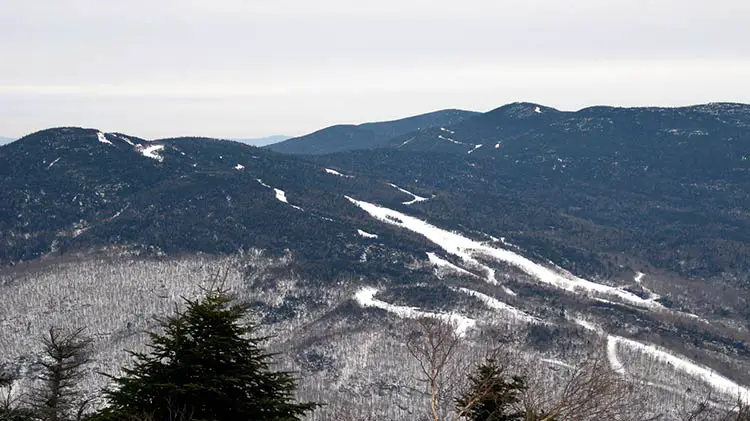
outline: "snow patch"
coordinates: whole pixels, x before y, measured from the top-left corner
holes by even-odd
[[[97,132],[97,137],[99,142],[111,145],[113,145],[113,143],[107,139],[103,132]]]
[[[369,233],[359,229],[357,231],[359,235],[365,238],[373,239],[377,239],[378,237],[378,235]]]
[[[577,277],[570,273],[558,268],[554,270],[536,263],[514,252],[504,249],[500,249],[475,241],[456,233],[441,229],[417,218],[377,205],[357,200],[347,196],[348,200],[382,222],[402,227],[422,235],[434,243],[442,247],[445,251],[473,264],[482,265],[473,255],[480,255],[490,257],[510,264],[520,269],[540,282],[572,293],[599,294],[616,297],[626,303],[645,308],[663,308],[660,304],[650,300],[644,299],[630,292]]]
[[[531,323],[540,323],[539,319],[526,313],[523,311],[498,300],[495,298],[479,292],[465,288],[459,288],[459,291],[471,296],[477,298],[490,308],[508,313],[520,320]]]
[[[636,272],[636,274],[634,278],[634,280],[637,284],[641,284],[643,277],[644,279],[645,274],[641,272]]]
[[[538,106],[536,106],[534,112],[540,114],[542,113],[541,108]]]
[[[465,143],[457,141],[451,138],[440,135],[438,135],[438,138],[444,140],[451,142],[455,144],[461,145],[465,145]]]
[[[610,366],[610,368],[618,374],[625,375],[626,371],[623,364],[619,360],[617,353],[617,341],[614,336],[609,335],[607,338],[607,356]]]
[[[494,149],[499,149],[501,145],[501,143],[496,143],[494,147],[496,148]]]
[[[429,252],[427,254],[429,262],[433,265],[439,268],[444,268],[466,275],[477,277],[476,275],[438,256],[435,253]]]
[[[53,166],[59,161],[60,161],[61,157],[56,158],[52,163],[50,163],[47,167],[47,169],[49,169]]]
[[[440,129],[441,131],[446,132],[450,134],[455,134],[455,131],[450,130],[443,127],[440,127]]]
[[[574,320],[575,323],[580,326],[587,330],[599,333],[603,332],[601,331],[603,330],[594,324],[588,321],[583,319],[578,318]]]
[[[286,194],[283,190],[276,188],[274,188],[276,199],[284,203],[289,204],[289,203],[287,199]]]
[[[617,347],[622,346],[648,355],[657,360],[665,363],[672,368],[683,372],[700,379],[708,384],[716,391],[723,394],[732,399],[740,399],[746,403],[750,403],[750,389],[735,382],[717,373],[711,369],[695,363],[684,357],[672,354],[653,345],[649,345],[625,338],[613,335],[609,335],[607,339],[608,343],[608,357],[610,357],[610,364],[615,362],[619,363],[617,356]],[[613,369],[617,370],[616,365],[612,365]],[[624,368],[618,372],[625,372]]]
[[[346,178],[352,178],[352,176],[346,175],[343,174],[335,170],[327,168],[324,169],[327,174],[329,174],[334,175]]]
[[[469,154],[473,153],[475,151],[483,146],[482,144],[477,144],[479,145],[475,145],[473,149],[467,152]]]
[[[157,153],[158,152],[164,150],[165,146],[161,144],[152,145],[145,147],[139,144],[140,145],[136,145],[136,150],[144,156],[158,161],[163,163],[164,158]]]
[[[263,186],[274,191],[276,199],[296,209],[304,212],[304,209],[298,206],[290,204],[287,199],[285,191],[277,188],[274,188],[265,183],[259,178],[255,180]]]
[[[121,139],[127,143],[131,146],[135,146],[135,143],[133,142],[128,138],[122,135],[115,134],[114,136],[115,136]]]
[[[402,192],[412,196],[414,198],[410,201],[404,202],[401,203],[405,205],[410,205],[417,202],[420,202],[429,200],[429,198],[422,197],[415,194],[411,192],[401,188],[393,183],[389,183],[389,185],[397,189]]]
[[[424,311],[414,307],[399,306],[390,304],[373,297],[378,293],[378,288],[368,287],[362,287],[354,296],[355,300],[363,307],[369,307],[378,308],[403,318],[411,319],[428,318],[432,318],[440,320],[453,326],[458,336],[464,336],[468,330],[476,326],[476,320],[464,316],[456,313],[436,313]]]
[[[404,146],[409,143],[413,140],[414,140],[414,137],[412,137],[406,140],[400,145],[398,146],[400,147]]]
[[[540,361],[548,364],[564,367],[570,369],[574,369],[575,367],[574,366],[564,362],[560,360],[555,359],[543,358],[544,359],[540,359]]]
[[[234,170],[238,170],[238,171],[246,169],[244,168],[246,167],[242,165],[238,163],[238,164],[233,167]]]

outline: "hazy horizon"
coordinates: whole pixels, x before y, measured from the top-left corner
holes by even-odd
[[[715,2],[665,0],[656,4],[648,1],[540,0],[518,3],[478,0],[457,2],[442,0],[382,1],[375,4],[336,0],[323,0],[313,3],[296,0],[258,1],[218,0],[210,3],[167,0],[158,3],[138,0],[121,4],[88,0],[18,2],[0,0],[4,12],[0,16],[0,56],[13,58],[0,63],[0,136],[17,137],[52,126],[83,126],[153,138],[186,135],[239,138],[305,134],[333,124],[389,120],[446,108],[486,111],[514,101],[535,102],[566,111],[597,105],[628,106],[680,106],[711,102],[750,102],[750,27],[746,23],[750,5],[738,0]]]

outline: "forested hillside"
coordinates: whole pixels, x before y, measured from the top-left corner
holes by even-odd
[[[270,351],[282,351],[273,367],[296,373],[298,400],[327,404],[306,415],[308,419],[434,419],[455,416],[456,401],[474,380],[498,371],[491,359],[501,362],[505,391],[520,390],[521,382],[550,400],[526,391],[519,402],[561,420],[633,419],[728,420],[737,403],[746,404],[750,377],[750,226],[749,213],[750,105],[712,104],[677,109],[596,107],[568,113],[535,104],[517,103],[416,130],[408,119],[402,124],[364,127],[381,141],[366,148],[323,155],[287,155],[234,142],[203,138],[146,140],[133,135],[78,128],[45,129],[0,148],[0,296],[0,370],[12,374],[14,390],[31,391],[41,383],[42,338],[51,326],[67,329],[84,328],[92,338],[92,367],[80,387],[88,393],[107,385],[108,379],[92,372],[116,373],[131,360],[123,350],[145,351],[149,338],[143,332],[160,328],[154,320],[185,308],[180,295],[193,300],[215,275],[250,312],[242,320],[254,323]],[[601,387],[642,392],[646,395],[616,394],[626,416],[565,412],[557,406],[579,373],[609,380]],[[446,398],[433,390],[419,360],[419,339],[446,331],[457,346],[450,364],[464,381]],[[333,142],[349,143],[348,135],[328,131]],[[107,406],[100,399],[89,412]],[[703,418],[689,416],[698,407]]]

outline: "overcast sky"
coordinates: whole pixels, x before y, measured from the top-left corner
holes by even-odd
[[[680,105],[716,101],[750,102],[750,2],[743,0],[269,0],[0,0],[0,135],[17,136],[52,126],[86,126],[151,138],[189,134],[219,137],[246,137],[279,134],[298,135],[335,123],[391,119],[446,108],[488,110],[512,101],[531,101],[566,110],[593,105]]]

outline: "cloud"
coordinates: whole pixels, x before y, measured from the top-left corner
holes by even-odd
[[[92,116],[115,125],[133,123],[113,101],[125,102],[148,132],[164,133],[190,119],[203,134],[248,136],[316,129],[329,122],[367,120],[420,112],[445,107],[493,108],[509,100],[528,99],[563,108],[583,107],[591,102],[615,104],[673,104],[711,100],[750,101],[750,88],[747,84],[750,30],[744,19],[750,14],[750,2],[726,0],[719,6],[700,0],[569,0],[500,1],[496,0],[384,0],[376,2],[333,0],[176,0],[112,2],[93,0],[30,0],[4,3],[0,19],[0,107],[6,120],[0,120],[0,134],[14,135],[52,123],[96,123]],[[238,133],[250,118],[249,110],[262,115],[263,128],[249,127]],[[138,110],[149,109],[155,103],[161,104],[158,123]],[[38,112],[21,111],[35,106]]]

